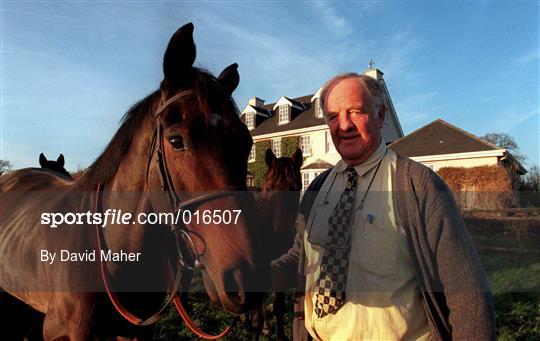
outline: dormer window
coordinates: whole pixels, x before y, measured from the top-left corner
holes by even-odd
[[[279,120],[278,124],[284,124],[289,123],[290,119],[290,106],[288,105],[280,105],[278,108]]]
[[[316,98],[314,102],[313,101],[315,112],[315,116],[318,118],[323,118],[323,111],[321,105],[321,100],[320,98]]]
[[[249,130],[251,130],[255,128],[255,114],[253,113],[249,113],[245,114],[245,123]]]

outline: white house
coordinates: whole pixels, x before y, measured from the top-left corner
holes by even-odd
[[[427,166],[436,171],[444,167],[461,167],[466,168],[482,166],[502,165],[509,169],[512,177],[516,179],[518,175],[522,175],[527,172],[524,168],[506,149],[495,146],[441,119],[437,119],[389,145],[389,148],[402,155],[406,156]]]
[[[273,151],[277,156],[281,156],[281,139],[285,137],[299,137],[299,146],[302,150],[305,158],[302,168],[303,190],[305,190],[312,180],[323,171],[333,166],[341,159],[336,151],[330,136],[329,130],[324,120],[320,102],[321,87],[314,94],[293,98],[282,96],[274,103],[265,104],[265,100],[255,97],[251,98],[241,113],[241,118],[250,131],[255,143],[248,162],[254,162],[256,153],[256,142],[270,140]],[[363,73],[377,80],[383,85],[388,100],[383,131],[383,139],[389,144],[403,137],[403,132],[385,83],[382,72],[375,68],[369,68]],[[248,185],[253,185],[252,178],[248,178]]]

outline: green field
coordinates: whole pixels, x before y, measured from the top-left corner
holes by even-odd
[[[540,247],[540,219],[536,218],[512,219],[505,218],[493,219],[469,219],[465,221],[478,248],[481,259],[490,280],[494,296],[497,320],[497,334],[499,340],[540,340]]]
[[[492,286],[495,302],[497,321],[497,335],[499,340],[540,340],[540,248],[540,221],[531,219],[515,220],[476,218],[477,219],[465,219],[471,235],[476,245]],[[230,316],[209,304],[207,299],[203,297],[194,297],[193,314],[204,330],[215,332],[225,327],[230,320]],[[171,311],[167,319],[160,323],[156,331],[156,339],[196,339],[182,324],[176,313]],[[248,322],[243,318],[225,339],[230,340],[247,340],[251,339]],[[274,333],[270,300],[267,300],[266,309],[269,322],[269,335],[263,337],[262,340],[274,340]],[[291,310],[286,316],[287,325],[286,332],[292,336],[291,324],[292,316],[292,293],[287,296],[287,303]],[[201,289],[199,280],[198,289]]]

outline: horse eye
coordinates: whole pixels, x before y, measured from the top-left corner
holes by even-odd
[[[176,135],[168,138],[168,140],[172,147],[176,149],[185,149],[182,136]]]

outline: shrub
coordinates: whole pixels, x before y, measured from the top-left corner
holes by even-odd
[[[271,147],[271,140],[266,140],[264,141],[260,141],[255,143],[255,154],[256,154],[254,162],[248,163],[248,169],[250,173],[254,176],[255,180],[255,187],[261,188],[263,184],[265,176],[267,172],[267,167],[265,161],[265,153],[267,149]]]
[[[508,208],[516,205],[516,200],[509,175],[505,168],[500,166],[480,166],[471,168],[455,167],[445,167],[440,169],[438,173],[448,185],[456,197],[457,202],[461,208],[472,208],[495,209]]]

